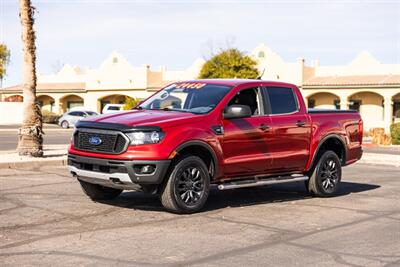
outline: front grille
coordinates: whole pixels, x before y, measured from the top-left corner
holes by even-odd
[[[122,133],[111,131],[91,130],[78,129],[74,134],[74,146],[77,150],[93,152],[105,153],[114,154],[118,154],[122,153],[126,149],[128,141],[127,138],[122,135]],[[89,140],[92,138],[96,138],[102,141],[98,144],[92,144]]]

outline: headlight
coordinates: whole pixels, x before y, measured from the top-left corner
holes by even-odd
[[[152,144],[155,144],[160,142],[163,138],[165,134],[166,133],[154,131],[152,132],[136,132],[126,133],[126,134],[130,140],[132,145]]]

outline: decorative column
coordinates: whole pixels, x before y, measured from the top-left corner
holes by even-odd
[[[393,107],[393,103],[392,98],[387,96],[387,97],[384,98],[384,123],[385,133],[390,133],[390,126],[392,122]]]
[[[341,96],[340,99],[340,109],[345,110],[349,109],[349,105],[348,98],[347,96]]]
[[[59,114],[61,113],[60,104],[60,98],[57,96],[55,96],[54,99],[54,107],[53,111],[54,113]]]

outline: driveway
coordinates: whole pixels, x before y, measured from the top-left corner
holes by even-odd
[[[224,191],[213,190],[204,211],[193,215],[177,215],[165,212],[156,197],[146,196],[141,193],[127,192],[115,200],[96,204],[84,196],[78,184],[68,173],[64,167],[27,170],[0,170],[0,266],[36,265],[53,266],[142,266],[188,266],[390,266],[400,266],[400,168],[384,167],[358,164],[344,168],[344,179],[339,196],[331,198],[312,198],[305,191],[302,183]]]

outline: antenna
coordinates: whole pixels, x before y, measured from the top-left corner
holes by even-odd
[[[265,67],[262,72],[256,79],[261,80],[263,75],[265,71]]]

